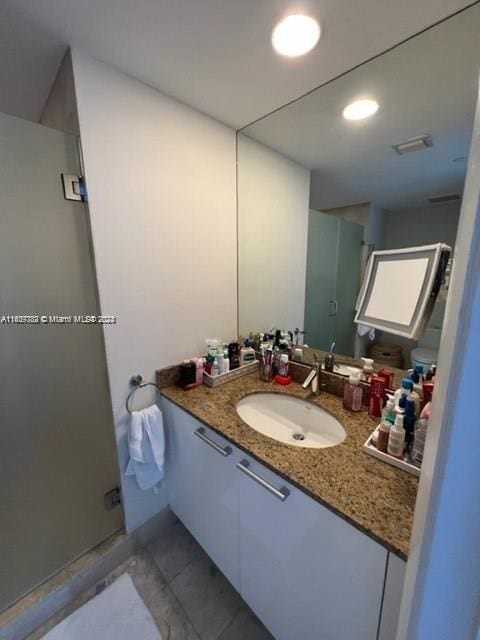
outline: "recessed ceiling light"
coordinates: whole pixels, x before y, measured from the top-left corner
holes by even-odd
[[[283,56],[292,57],[302,56],[312,50],[316,45],[319,40],[321,33],[321,29],[319,23],[313,18],[309,16],[301,14],[292,14],[280,21],[273,29],[271,39],[272,45],[276,52]]]
[[[361,99],[353,102],[346,106],[343,111],[343,117],[348,120],[360,120],[371,116],[375,114],[379,107],[378,103],[376,101],[367,99]]]

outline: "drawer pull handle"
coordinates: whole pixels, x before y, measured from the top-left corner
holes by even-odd
[[[212,440],[206,435],[205,428],[201,427],[194,431],[195,435],[199,437],[203,441],[212,447],[216,451],[225,457],[229,456],[232,452],[232,448],[229,446],[223,447]]]
[[[244,459],[236,464],[238,469],[239,469],[249,477],[275,496],[277,498],[282,501],[285,501],[288,496],[289,496],[290,492],[286,487],[282,487],[278,489],[273,485],[256,473],[249,468],[250,464],[248,460]]]

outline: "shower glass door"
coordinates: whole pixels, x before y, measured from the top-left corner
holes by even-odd
[[[119,478],[102,330],[97,323],[73,322],[73,316],[98,316],[99,310],[86,204],[64,200],[60,173],[78,174],[79,170],[76,137],[0,113],[0,544],[0,611],[54,573],[122,527],[124,513],[118,508],[107,512],[103,495],[118,484]]]
[[[355,332],[354,318],[356,300],[359,292],[361,273],[361,257],[363,233],[363,227],[355,223],[311,209],[309,213],[306,276],[305,307],[305,341],[312,347],[324,350],[328,350],[334,341],[336,353],[349,356],[354,356]]]

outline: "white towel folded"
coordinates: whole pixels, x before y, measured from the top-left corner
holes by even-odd
[[[357,324],[357,331],[360,336],[364,336],[368,333],[369,338],[372,342],[375,338],[375,329],[367,325],[362,324],[358,323],[360,324]]]
[[[130,458],[126,470],[126,475],[135,475],[139,487],[143,490],[154,488],[164,476],[164,463],[165,439],[162,413],[155,404],[141,411],[132,412],[129,428],[128,439],[129,454]]]

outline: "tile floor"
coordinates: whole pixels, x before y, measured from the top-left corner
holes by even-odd
[[[178,521],[170,527],[162,538],[136,554],[109,574],[104,580],[78,598],[25,640],[40,640],[47,631],[103,589],[126,571],[130,574],[138,591],[155,620],[164,640],[273,640],[273,638],[218,569],[214,565],[182,524]]]

